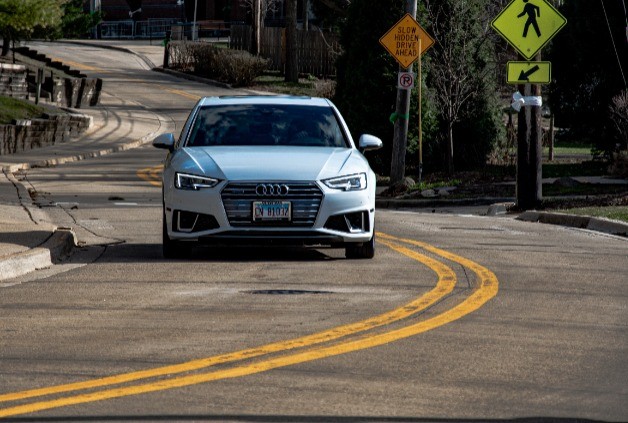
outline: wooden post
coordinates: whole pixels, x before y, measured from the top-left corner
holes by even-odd
[[[418,138],[419,156],[418,179],[418,184],[420,184],[422,180],[423,162],[422,130],[422,58],[420,53],[419,56],[417,66],[417,75],[416,82],[418,85]],[[419,39],[419,52],[423,51],[422,50],[422,41],[423,40]]]
[[[526,106],[522,107],[518,117],[517,169],[516,195],[517,207],[522,210],[530,210],[540,206],[542,199],[542,147],[541,106]],[[535,84],[519,85],[519,89],[523,96],[541,96],[541,85]],[[536,61],[540,61],[540,54],[536,56]]]

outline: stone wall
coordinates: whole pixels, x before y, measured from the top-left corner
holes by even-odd
[[[26,66],[0,63],[0,95],[4,95],[10,97],[24,99],[28,98],[28,88],[26,80]]]
[[[41,119],[21,120],[12,125],[0,125],[0,155],[14,154],[23,151],[47,146],[65,142],[77,137],[84,132],[91,126],[92,120],[91,116],[75,114],[68,114],[66,115],[51,115]]]
[[[93,107],[99,103],[103,80],[98,78],[76,77],[69,77],[63,78],[46,76],[42,84],[41,101],[47,99],[52,103],[59,106],[72,108]],[[35,99],[36,70],[30,70],[23,65],[0,64],[0,95],[23,99]]]

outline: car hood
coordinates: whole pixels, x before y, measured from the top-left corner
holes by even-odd
[[[182,150],[189,158],[183,170],[223,179],[232,180],[314,180],[367,171],[368,165],[363,157],[356,149],[342,148],[283,146],[259,147],[217,147],[189,147]]]

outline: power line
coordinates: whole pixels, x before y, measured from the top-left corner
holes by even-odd
[[[609,31],[609,32],[611,39],[618,63],[625,87],[628,87],[628,85],[626,82],[626,78],[624,74],[623,69],[617,48],[614,39],[611,26],[608,17],[605,6],[604,5],[603,0],[600,0],[604,13]],[[624,6],[625,8],[625,4],[624,2]]]

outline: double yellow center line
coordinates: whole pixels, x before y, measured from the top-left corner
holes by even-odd
[[[57,395],[57,398],[31,402],[0,409],[0,417],[12,416],[73,405],[165,390],[224,379],[240,377],[383,345],[416,335],[454,321],[476,310],[497,294],[498,282],[492,271],[465,258],[416,240],[400,238],[378,232],[378,242],[399,253],[425,265],[437,274],[437,283],[433,289],[407,304],[377,316],[296,339],[273,343],[259,347],[173,365],[80,382],[0,395],[0,402],[14,402],[40,397]],[[374,330],[417,314],[436,304],[452,292],[457,280],[455,272],[446,264],[414,249],[421,249],[431,254],[458,264],[474,272],[477,276],[475,286],[467,297],[452,308],[425,320],[386,331]],[[236,363],[233,367],[204,373],[180,375],[227,363]],[[136,383],[148,379],[158,379],[144,383]]]

